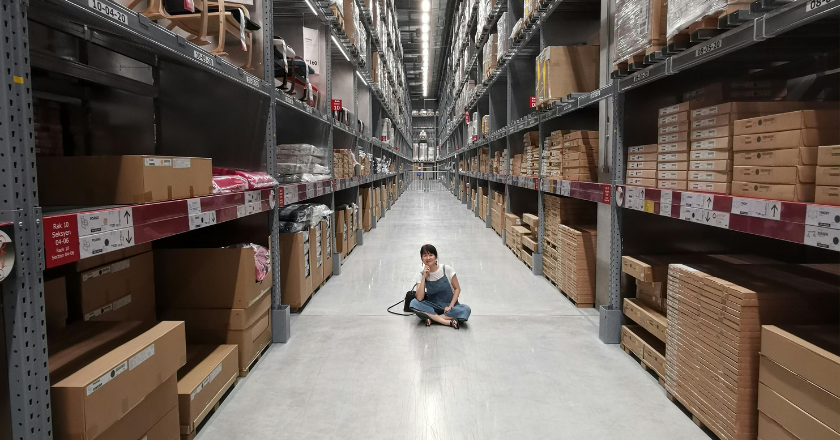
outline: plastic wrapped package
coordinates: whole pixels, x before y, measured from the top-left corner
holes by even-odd
[[[278,174],[283,175],[302,174],[310,171],[310,164],[290,163],[277,163],[277,170]]]
[[[247,191],[249,188],[247,180],[241,176],[233,175],[221,175],[219,176],[213,176],[212,179],[213,194],[224,194],[243,191]]]
[[[726,9],[748,9],[751,2],[747,0],[668,0],[667,11],[667,39],[671,38],[694,23],[700,20],[704,17]]]
[[[279,144],[276,150],[278,155],[280,154],[309,155],[317,157],[327,157],[327,150],[324,148],[317,147],[310,144]]]
[[[258,171],[251,171],[223,168],[217,167],[213,167],[212,170],[214,176],[239,176],[245,179],[248,184],[248,189],[254,190],[255,189],[270,188],[278,185],[278,182],[275,178],[264,172]]]
[[[617,63],[626,60],[637,53],[646,49],[655,44],[659,45],[664,44],[665,38],[663,25],[667,16],[667,0],[616,0],[616,10],[614,23],[615,39],[616,43],[613,49],[613,62]]]
[[[241,249],[246,248],[251,248],[254,250],[255,268],[255,282],[260,282],[266,277],[271,270],[271,264],[270,255],[268,249],[260,245],[249,243],[243,243],[230,246],[226,248],[237,248]]]
[[[278,219],[282,221],[301,223],[306,223],[311,220],[313,211],[313,204],[303,203],[301,204],[294,204],[282,207],[279,210]]]
[[[279,233],[294,233],[303,231],[307,229],[306,223],[300,222],[294,222],[284,221],[280,220],[282,221],[278,221],[279,227]]]
[[[507,51],[509,46],[508,43],[509,39],[508,36],[510,35],[508,27],[508,12],[504,12],[499,18],[497,26],[498,30],[497,47],[497,61],[502,59]]]

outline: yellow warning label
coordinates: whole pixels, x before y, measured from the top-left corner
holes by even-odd
[[[24,78],[19,76],[13,76],[13,81],[17,84],[23,84],[24,82]]]
[[[655,203],[654,201],[647,201],[646,199],[644,206],[644,211],[650,213],[654,213],[654,209]]]

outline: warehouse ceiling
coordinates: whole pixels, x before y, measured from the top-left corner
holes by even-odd
[[[403,49],[405,70],[410,93],[412,98],[423,98],[423,75],[422,71],[423,61],[422,53],[423,47],[421,35],[422,15],[422,0],[395,0],[395,7],[397,11]],[[429,68],[426,98],[437,98],[438,92],[442,56],[448,56],[447,37],[451,31],[452,19],[458,0],[429,0],[430,4],[429,43]]]

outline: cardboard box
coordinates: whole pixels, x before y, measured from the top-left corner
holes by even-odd
[[[524,213],[522,217],[522,222],[530,227],[532,231],[536,231],[539,225],[539,217],[535,215],[527,213]]]
[[[805,147],[815,147],[840,141],[840,133],[836,130],[802,129],[804,130],[796,130],[750,135],[742,135],[733,137],[733,149],[736,151],[759,150],[775,150]]]
[[[635,178],[656,179],[657,177],[657,171],[652,169],[632,169],[626,171],[627,178]]]
[[[538,102],[542,102],[564,98],[570,93],[583,93],[590,92],[598,88],[598,75],[600,47],[593,45],[584,45],[582,46],[553,46],[545,47],[537,59],[536,91]]]
[[[686,161],[672,162],[658,162],[656,169],[660,171],[687,171],[688,169],[689,161],[685,160]]]
[[[783,366],[795,374],[836,396],[840,396],[840,383],[837,379],[840,375],[840,354],[837,349],[840,345],[840,333],[837,326],[770,326],[766,325],[761,327],[761,354],[776,363]]]
[[[642,162],[657,161],[658,153],[630,153],[627,158],[628,162]]]
[[[657,180],[657,188],[662,189],[681,190],[685,190],[687,187],[687,182],[683,180]]]
[[[840,145],[834,145],[830,146],[820,146],[818,149],[818,153],[817,164],[821,166],[840,166]]]
[[[657,150],[658,153],[672,153],[685,152],[689,150],[688,143],[686,142],[677,142],[673,143],[669,143],[659,144]]]
[[[71,264],[72,271],[76,272],[80,272],[121,260],[143,253],[152,251],[152,247],[151,242],[147,243],[136,245],[97,255],[83,259]]]
[[[249,247],[242,248],[213,248],[167,249],[155,250],[155,278],[158,304],[162,308],[246,308],[255,302],[272,288],[272,270],[258,283],[255,278],[255,254],[253,249]],[[282,238],[289,234],[280,234],[282,244]]]
[[[758,428],[758,438],[762,440],[800,440],[769,417],[763,413],[759,411]]]
[[[772,167],[744,166],[735,166],[733,173],[733,179],[739,181],[759,183],[785,184],[808,183],[814,183],[815,178],[816,166]]]
[[[47,328],[49,332],[61,329],[65,327],[67,322],[68,314],[67,294],[65,277],[60,277],[44,282],[44,295],[46,322]]]
[[[687,190],[709,192],[724,194],[729,194],[731,190],[731,183],[712,182],[690,181],[687,186]]]
[[[689,139],[689,135],[688,131],[684,131],[680,132],[662,134],[659,134],[658,139],[658,144],[663,144],[679,142],[687,141]]]
[[[638,178],[634,178],[628,177],[626,180],[626,184],[629,185],[639,186],[646,187],[656,187],[656,179]]]
[[[732,181],[732,195],[737,196],[752,197],[786,201],[803,202],[809,202],[814,200],[815,188],[814,184],[799,184],[793,185],[773,184],[755,183],[739,181]]]
[[[731,161],[727,160],[692,160],[689,164],[689,168],[694,171],[729,171],[732,169],[732,165]]]
[[[311,294],[313,289],[311,268],[309,262],[309,253],[311,249],[311,242],[307,239],[308,231],[289,234],[280,234],[281,256],[281,265],[279,273],[281,280],[281,302],[295,308],[302,307]],[[346,248],[346,236],[342,234],[336,234],[337,249]]]
[[[734,126],[734,135],[741,135],[788,131],[793,130],[822,128],[836,130],[838,120],[840,120],[840,112],[836,109],[824,109],[820,110],[802,110],[766,116],[762,116],[735,121]]]
[[[313,291],[320,286],[324,279],[323,256],[323,248],[321,248],[321,254],[319,258],[317,249],[321,247],[321,235],[319,226],[315,225],[314,227],[309,228],[310,245],[309,258],[311,277],[311,286]]]
[[[686,134],[689,130],[689,122],[685,121],[667,125],[659,126],[657,132],[660,136],[663,135],[686,132]],[[658,143],[666,143],[661,141]]]
[[[104,355],[62,380],[52,385],[51,396],[54,431],[57,439],[95,439],[140,403],[149,394],[177,372],[186,362],[184,322],[162,322],[135,338]]]
[[[689,111],[682,111],[658,117],[658,126],[672,125],[676,123],[687,121],[689,120]]]
[[[739,114],[741,113],[729,113],[727,114],[721,114],[713,116],[708,116],[695,119],[692,119],[690,123],[690,128],[692,131],[718,127],[728,127],[737,120],[757,116],[759,116],[753,113]]]
[[[732,148],[731,137],[725,137],[723,138],[713,138],[701,140],[693,140],[690,145],[690,149],[692,152],[697,151],[725,151],[729,152]]]
[[[817,186],[815,192],[815,202],[820,204],[835,205],[840,205],[840,186]]]
[[[734,154],[734,165],[739,166],[787,166],[810,165],[817,165],[818,148],[812,147],[802,147],[782,150],[767,150],[743,152]]]
[[[320,222],[321,231],[322,248],[324,261],[323,270],[323,275],[325,280],[329,278],[333,273],[333,253],[335,250],[332,245],[332,236],[333,232],[331,227],[329,225],[329,219]]]
[[[649,161],[647,162],[627,162],[627,170],[655,170],[657,167],[657,161]]]
[[[640,153],[638,154],[650,153],[654,153],[658,152],[658,144],[649,144],[651,145],[632,146],[628,148],[628,154],[633,154]]]
[[[688,171],[658,171],[657,179],[662,180],[687,180],[688,175]]]
[[[684,102],[670,106],[661,108],[658,110],[658,114],[661,118],[661,116],[669,115],[675,113],[684,112],[689,110],[689,102]]]
[[[178,439],[180,432],[178,422],[178,392],[176,375],[172,375],[143,399],[140,403],[96,438],[96,440],[154,439],[169,440]],[[155,432],[160,432],[157,437],[153,436]],[[56,438],[60,438],[57,433]]]
[[[810,438],[836,440],[840,439],[840,434],[819,421],[762,383],[758,385],[758,409],[767,416],[775,421],[782,427],[796,437],[802,439]]]
[[[764,115],[799,110],[810,104],[803,102],[774,101],[768,102],[757,102],[728,102],[715,105],[692,110],[691,113],[691,119],[697,119],[705,117],[733,113],[745,114],[752,113],[759,115]]]
[[[764,356],[761,355],[759,377],[760,382],[808,414],[835,431],[840,432],[840,397],[830,393]]]
[[[234,384],[239,375],[238,350],[237,345],[187,345],[187,363],[178,371],[177,392],[180,425],[182,434],[191,434],[227,390]]]
[[[840,167],[818,166],[816,169],[816,175],[815,180],[817,185],[826,186],[840,186]]]
[[[520,226],[522,223],[520,217],[515,214],[511,213],[505,213],[504,218],[505,216],[505,224],[510,228],[514,227],[515,226]]]
[[[659,283],[667,281],[668,264],[658,264],[644,257],[638,257],[622,256],[622,272],[627,274],[640,281],[651,283]]]
[[[722,150],[702,150],[698,151],[692,151],[689,156],[690,161],[702,161],[723,160],[727,160],[731,159],[731,152]]]
[[[151,321],[155,319],[155,278],[153,252],[148,252],[84,272],[71,275],[69,281],[69,295],[68,304],[74,318],[86,321]]]
[[[688,152],[680,152],[678,153],[658,153],[657,158],[658,162],[683,162],[688,160]]]
[[[212,195],[212,159],[133,155],[135,156],[90,156],[38,157],[39,178],[38,182],[39,200],[42,206],[92,206],[147,203]]]
[[[707,128],[696,130],[692,130],[690,138],[691,141],[704,140],[708,139],[729,138],[732,136],[733,130],[731,126],[718,126],[720,127]]]
[[[731,181],[731,173],[727,171],[695,171],[693,170],[688,172],[688,181],[721,182],[725,183]]]

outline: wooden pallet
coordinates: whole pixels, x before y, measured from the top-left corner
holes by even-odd
[[[239,377],[246,377],[255,366],[261,358],[265,352],[269,349],[272,344],[273,343],[269,340],[265,347],[259,350],[254,359],[250,362],[246,368],[240,370]]]
[[[571,302],[578,308],[594,308],[594,303],[579,303],[568,295],[568,294],[560,290],[561,294],[562,294]]]
[[[228,397],[238,382],[238,376],[234,376],[228,381],[211,401],[207,408],[199,416],[196,421],[195,428],[192,432],[188,432],[189,427],[181,425],[181,440],[193,440],[198,433],[202,430],[206,423],[210,418],[218,409],[223,401]]]
[[[645,64],[648,55],[655,53],[662,49],[665,45],[657,44],[652,44],[651,46],[640,50],[623,60],[614,63],[614,71],[626,71],[631,67]]]
[[[653,367],[648,364],[644,359],[640,358],[634,353],[622,342],[620,345],[623,350],[635,360],[638,361],[643,370],[647,372],[652,373],[657,379],[660,385],[665,389],[664,379],[655,371]]]
[[[663,385],[666,390],[666,398],[673,403],[690,416],[693,422],[714,440],[720,440],[720,437],[714,433],[707,423],[704,415],[692,411],[690,406],[685,404],[684,400]]]

